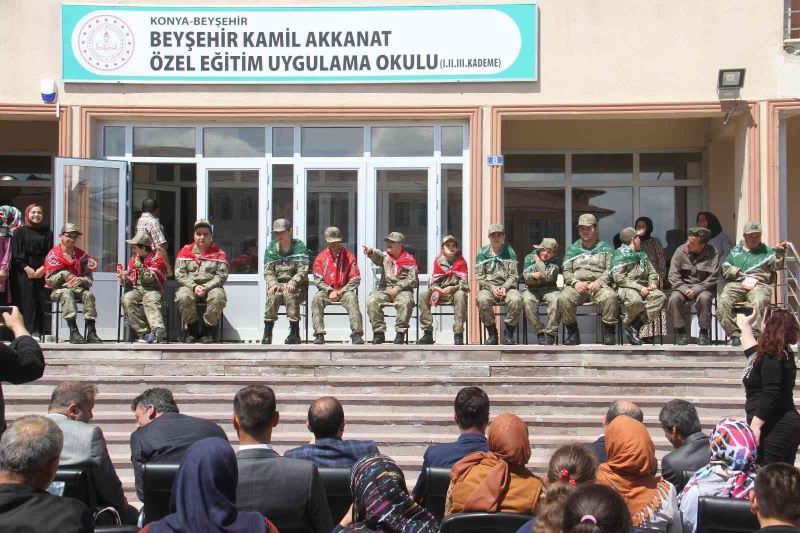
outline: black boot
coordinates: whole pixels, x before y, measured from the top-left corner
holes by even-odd
[[[379,344],[383,344],[385,341],[385,333],[383,332],[375,332],[374,335],[372,343],[376,345]]]
[[[289,321],[290,328],[290,332],[285,340],[285,344],[301,344],[301,339],[299,333],[299,321],[295,322]]]
[[[707,346],[711,345],[711,341],[709,331],[710,330],[701,328],[699,332],[698,340],[697,344],[701,346]]]
[[[261,344],[272,344],[272,337],[274,325],[274,321],[264,321],[264,332],[262,337]]]
[[[515,336],[515,331],[516,327],[509,324],[506,324],[504,329],[503,342],[504,345],[516,345],[517,343]]]
[[[642,345],[642,341],[639,336],[639,331],[643,324],[640,318],[637,317],[633,322],[628,325],[624,327],[624,331],[628,339],[632,345]]]
[[[198,342],[202,336],[202,319],[197,319],[194,323],[188,324],[186,333],[185,342],[192,344]]]
[[[538,333],[537,336],[537,341],[539,345],[545,345],[546,343],[546,337],[544,333]]]
[[[352,344],[357,345],[362,345],[364,344],[364,340],[361,334],[359,333],[352,333],[350,337],[351,341]]]
[[[85,322],[87,331],[86,340],[87,343],[103,343],[102,339],[97,335],[95,324],[95,320],[91,319],[87,319]]]
[[[324,335],[318,334],[319,335],[315,335],[315,339],[314,339],[313,343],[317,345],[321,345],[325,344],[325,339]]]
[[[217,325],[212,326],[206,324],[202,319],[201,321],[202,333],[200,337],[200,342],[204,344],[209,344],[213,343],[217,341],[216,337]]]
[[[486,326],[486,330],[487,336],[483,343],[485,345],[498,345],[498,333],[496,325],[490,325]]]
[[[617,341],[616,336],[616,325],[610,325],[603,323],[603,332],[604,330],[603,343],[605,345],[616,345]],[[641,341],[638,343],[641,344]]]
[[[568,335],[565,341],[564,340],[564,345],[570,346],[571,345],[580,345],[581,341],[580,334],[577,322],[571,324],[566,324],[565,326],[567,330]]]
[[[417,342],[417,344],[424,345],[422,344],[427,344],[431,345],[434,344],[434,338],[433,340],[432,330],[425,330],[423,336]]]
[[[463,334],[454,334],[454,345],[464,345],[464,338]]]
[[[74,344],[85,344],[86,340],[80,332],[77,326],[75,317],[67,320],[68,327],[70,332],[69,339],[69,343]]]
[[[545,345],[555,345],[556,341],[556,337],[554,335],[546,334],[545,335]]]
[[[404,332],[397,332],[394,340],[394,344],[406,344],[406,333]]]
[[[689,344],[689,336],[685,328],[676,328],[676,345],[684,346]]]

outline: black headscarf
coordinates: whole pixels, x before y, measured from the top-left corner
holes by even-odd
[[[699,219],[700,215],[704,215],[709,224],[708,228],[711,233],[710,238],[714,238],[721,233],[722,233],[723,229],[717,217],[713,213],[709,212],[699,212],[696,219]]]
[[[641,216],[635,221],[634,228],[639,225],[640,220],[644,222],[646,226],[645,233],[641,237],[641,241],[643,242],[651,238],[651,235],[654,228],[653,221],[649,217]]]

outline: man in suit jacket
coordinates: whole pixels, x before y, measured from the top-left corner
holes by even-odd
[[[604,429],[615,417],[623,415],[631,417],[643,423],[643,412],[635,403],[625,400],[615,400],[609,407],[605,416],[603,424]],[[595,456],[600,464],[607,461],[607,454],[605,446],[605,437],[603,433],[595,442],[585,445]]]
[[[131,407],[136,417],[138,429],[133,432],[130,439],[131,459],[134,469],[135,482],[138,498],[143,502],[143,491],[142,468],[145,463],[180,464],[182,458],[188,448],[197,441],[209,437],[219,437],[227,440],[227,436],[221,427],[211,421],[186,415],[180,414],[172,394],[169,390],[161,388],[150,388],[133,400]]]
[[[257,511],[269,519],[280,530],[293,530],[311,533],[329,533],[334,528],[325,490],[316,467],[312,462],[282,457],[271,448],[271,434],[279,419],[274,392],[269,386],[251,385],[239,390],[234,399],[233,425],[239,437],[240,445],[237,457],[239,475],[236,502],[240,511]]]
[[[678,492],[684,488],[692,473],[707,465],[710,459],[710,442],[708,436],[701,431],[701,426],[697,412],[694,406],[685,400],[676,399],[667,403],[660,412],[659,419],[665,435],[675,449],[662,459],[662,476],[668,481],[673,484]]]
[[[133,525],[137,523],[138,511],[126,501],[121,483],[112,463],[101,427],[87,423],[92,419],[97,387],[91,383],[67,381],[59,384],[52,392],[48,417],[58,425],[63,435],[63,446],[60,458],[61,466],[92,466],[92,480],[97,496],[98,507],[112,506],[117,510],[124,524]]]
[[[751,511],[756,516],[761,527],[757,533],[800,533],[800,470],[791,465],[784,463],[774,463],[759,469],[754,486],[754,490],[750,491],[749,496]]]
[[[25,327],[23,317],[18,308],[14,306],[11,313],[2,313],[3,320],[6,328],[11,331],[16,340],[8,344],[0,342],[0,381],[18,384],[30,382],[40,378],[43,374],[45,366],[42,350],[38,343],[29,333]],[[0,386],[0,436],[5,429],[5,406],[2,391],[2,386]]]

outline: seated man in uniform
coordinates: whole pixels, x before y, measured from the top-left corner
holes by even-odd
[[[587,213],[580,216],[578,222],[579,238],[566,251],[562,266],[564,286],[559,296],[559,312],[569,333],[564,345],[577,345],[581,342],[577,319],[577,306],[589,301],[598,307],[602,320],[604,333],[603,342],[608,345],[616,345],[616,325],[618,318],[618,298],[610,286],[611,280],[609,269],[613,250],[606,242],[600,241],[596,218],[593,214]]]
[[[685,315],[693,301],[697,311],[699,328],[698,345],[710,345],[711,341],[709,333],[712,322],[712,304],[720,274],[719,255],[716,249],[708,243],[711,233],[709,229],[702,227],[693,227],[688,230],[687,243],[677,248],[671,260],[668,277],[672,290],[668,302],[668,307],[675,330],[677,345],[688,345],[689,339]]]
[[[382,304],[394,303],[396,307],[396,331],[395,344],[405,344],[410,319],[414,305],[414,296],[413,291],[418,285],[418,268],[416,260],[404,247],[405,239],[402,233],[396,232],[390,232],[384,240],[386,248],[385,252],[364,245],[363,250],[366,256],[376,265],[382,267],[383,271],[379,285],[368,297],[367,310],[374,334],[373,344],[380,344],[385,342],[386,325]]]
[[[326,306],[332,303],[339,303],[348,313],[351,333],[350,337],[353,344],[363,344],[363,318],[359,308],[357,289],[361,282],[361,278],[356,258],[350,251],[341,245],[343,235],[338,227],[330,227],[325,230],[324,235],[327,246],[315,259],[312,270],[314,277],[314,282],[318,290],[312,301],[312,319],[316,344],[325,344],[325,335],[324,312]]]
[[[191,343],[199,341],[206,343],[215,342],[214,333],[227,302],[225,291],[223,287],[228,277],[228,267],[227,254],[213,243],[213,236],[210,222],[205,219],[198,219],[194,225],[194,243],[188,244],[181,248],[176,258],[175,278],[179,286],[175,299],[181,316],[183,327],[188,331],[184,342]],[[197,306],[198,302],[206,302],[205,316],[197,318]]]
[[[641,234],[631,227],[627,227],[620,232],[620,237],[623,244],[612,254],[611,273],[618,293],[619,303],[624,310],[623,328],[631,344],[636,345],[643,344],[638,334],[641,327],[659,317],[666,301],[664,293],[658,289],[659,281],[659,276],[649,259],[646,252],[642,251]]]
[[[734,305],[745,300],[755,311],[756,317],[753,323],[754,332],[759,333],[765,310],[772,298],[772,285],[776,278],[777,271],[783,269],[787,241],[782,241],[773,248],[761,242],[762,226],[760,222],[750,221],[744,225],[743,240],[733,247],[722,265],[722,274],[727,283],[724,287],[718,300],[718,318],[733,346],[741,346],[740,330],[736,323],[734,312]]]
[[[522,313],[522,296],[517,289],[518,277],[517,257],[513,248],[505,243],[504,227],[500,224],[490,224],[488,232],[490,243],[482,247],[477,255],[475,274],[479,290],[476,300],[481,321],[486,328],[487,334],[484,345],[498,345],[498,332],[495,323],[494,306],[505,302],[507,309],[503,339],[503,345],[516,345],[514,334]]]
[[[67,222],[63,227],[60,234],[61,243],[54,246],[46,256],[44,265],[45,271],[45,285],[52,290],[50,297],[52,301],[59,301],[63,318],[67,321],[70,332],[69,342],[74,344],[99,343],[103,341],[97,336],[95,323],[97,316],[94,294],[89,290],[93,283],[93,272],[97,266],[97,262],[74,244],[81,234],[77,225]],[[76,321],[77,311],[75,303],[77,298],[82,302],[87,334],[86,338],[79,332]]]
[[[164,342],[167,337],[162,314],[162,291],[166,281],[167,267],[161,256],[154,250],[149,236],[145,233],[137,233],[134,237],[126,242],[132,246],[132,255],[126,270],[118,270],[117,275],[120,283],[126,290],[122,298],[122,306],[128,319],[129,326],[135,335],[135,342]]]
[[[428,289],[420,296],[420,323],[423,329],[424,334],[417,344],[433,344],[433,318],[430,307],[441,303],[452,303],[454,310],[453,332],[455,345],[463,345],[464,328],[467,312],[467,304],[469,287],[468,280],[468,267],[466,261],[460,252],[458,240],[452,235],[443,237],[441,254],[436,257]]]
[[[558,314],[558,300],[560,292],[557,286],[557,281],[561,266],[555,258],[558,250],[558,242],[552,238],[544,238],[525,259],[523,270],[523,276],[528,288],[523,293],[523,301],[526,317],[532,324],[540,345],[551,345],[555,344],[560,318]],[[547,322],[544,326],[538,318],[538,308],[541,301],[547,305]]]
[[[274,325],[277,318],[280,305],[285,304],[290,332],[285,340],[285,344],[299,344],[301,340],[299,332],[300,306],[306,299],[308,284],[308,252],[306,246],[301,240],[293,238],[291,222],[286,219],[276,219],[273,224],[273,234],[275,238],[269,243],[264,256],[264,277],[266,281],[267,291],[264,319],[264,332],[261,344],[271,344]]]

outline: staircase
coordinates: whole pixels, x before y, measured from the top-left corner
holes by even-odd
[[[740,380],[744,359],[740,351],[724,347],[707,348],[666,346],[621,347],[589,345],[574,347],[393,346],[312,345],[263,347],[259,345],[140,345],[114,344],[77,346],[46,344],[47,369],[43,378],[29,385],[4,385],[8,420],[24,414],[46,414],[50,395],[56,383],[68,379],[92,381],[99,387],[93,422],[103,427],[111,455],[130,500],[136,502],[128,441],[136,425],[129,403],[147,387],[160,386],[172,390],[182,413],[211,419],[224,427],[232,444],[238,443],[231,423],[233,394],[246,384],[267,384],[275,390],[281,418],[272,439],[278,452],[304,444],[312,437],[304,427],[309,402],[322,395],[334,395],[344,403],[347,424],[344,438],[375,440],[382,452],[394,458],[405,471],[410,485],[415,482],[427,444],[453,441],[459,432],[453,421],[453,401],[458,389],[474,384],[485,389],[490,398],[492,416],[509,410],[528,422],[533,453],[530,466],[536,473],[542,473],[553,450],[572,441],[591,442],[602,432],[602,419],[609,403],[616,399],[632,399],[642,408],[659,457],[672,450],[657,421],[660,408],[672,398],[683,398],[696,405],[705,431],[726,415],[744,418],[744,394]]]

